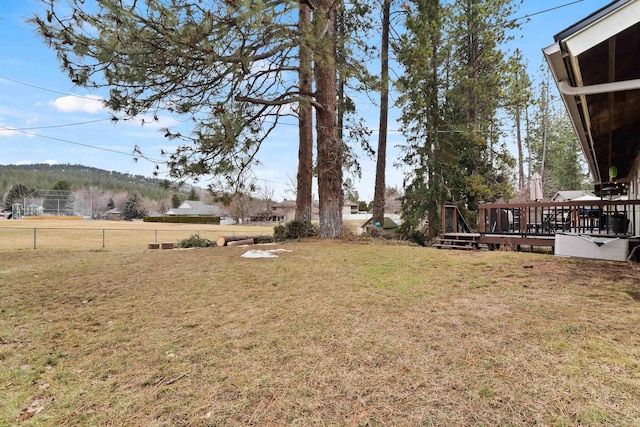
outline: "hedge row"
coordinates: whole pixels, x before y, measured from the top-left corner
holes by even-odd
[[[152,222],[171,223],[194,224],[213,224],[220,225],[220,217],[214,216],[190,216],[182,215],[180,216],[145,216],[143,219],[144,222]]]

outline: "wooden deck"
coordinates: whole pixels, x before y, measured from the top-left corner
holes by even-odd
[[[637,236],[640,231],[639,225],[640,219],[640,200],[623,200],[617,201],[596,200],[592,201],[578,201],[559,203],[487,204],[479,205],[477,229],[482,234],[534,236],[553,236],[558,232],[566,232],[578,234],[622,236]]]
[[[509,246],[517,250],[538,247],[554,248],[556,232],[586,236],[611,237],[629,240],[630,246],[637,244],[640,231],[640,200],[623,200],[619,201],[597,200],[554,203],[484,204],[479,206],[478,223],[474,230],[466,223],[455,206],[443,206],[442,219],[442,234],[433,246],[438,248],[459,249],[497,248],[501,246]]]
[[[480,248],[480,238],[483,236],[479,233],[454,232],[450,233],[446,233],[440,236],[433,245],[433,247],[444,249],[451,249],[472,250]]]

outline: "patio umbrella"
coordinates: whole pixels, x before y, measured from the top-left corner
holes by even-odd
[[[539,201],[543,199],[542,178],[536,171],[531,178],[530,185],[530,199],[534,201]]]

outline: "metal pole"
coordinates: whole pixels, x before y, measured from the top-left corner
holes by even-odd
[[[34,228],[34,248],[35,250],[37,246],[36,241],[37,243],[37,230],[38,229]]]
[[[155,234],[154,242],[157,243],[158,243],[157,234],[157,230],[158,229],[154,230]]]
[[[104,249],[105,245],[105,229],[103,229],[102,232],[102,246]]]

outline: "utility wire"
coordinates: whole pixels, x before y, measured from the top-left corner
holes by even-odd
[[[83,95],[79,95],[47,88],[30,83],[11,78],[0,74],[0,79],[6,80],[14,83],[53,93],[69,96],[86,99],[96,100],[95,95],[93,96]]]
[[[66,124],[46,126],[22,128],[17,128],[1,127],[5,130],[12,130],[17,132],[22,131],[26,131],[73,126],[80,125],[89,124],[97,122],[113,120],[113,116],[112,118],[97,119],[92,121],[81,122]],[[0,79],[5,79],[12,82],[50,92],[60,94],[79,97],[86,99],[86,96],[75,95],[43,87],[26,82],[16,80],[0,75]],[[449,130],[427,131],[424,132],[437,133],[462,133],[466,132],[483,133],[506,132],[510,132],[513,130],[499,129],[494,130]],[[286,126],[300,126],[296,123],[291,123],[281,122],[278,124]],[[393,133],[400,133],[403,131],[399,129],[390,129],[386,132]],[[364,130],[371,132],[377,132],[380,130],[376,128],[364,128]],[[341,130],[350,130],[355,129],[354,127],[345,126]],[[274,124],[276,122],[265,120],[264,123]]]
[[[52,140],[98,150],[106,151],[131,157],[135,159],[143,158],[148,161],[155,164],[163,164],[167,162],[151,158],[144,156],[138,155],[131,153],[121,151],[78,142],[68,140],[35,133],[34,132],[7,127],[0,126],[0,130],[11,131],[21,133],[28,135]]]
[[[95,97],[77,95],[48,88],[0,75],[0,78],[18,84],[57,94],[72,96],[84,99],[90,99],[95,100]],[[113,117],[108,119],[99,119],[91,121],[68,124],[26,128],[15,128],[1,127],[0,129],[8,130],[12,130],[17,132],[51,128],[65,127],[92,123],[102,121],[113,120]],[[426,133],[460,133],[469,132],[478,133],[513,132],[513,130],[501,129],[493,130],[439,130],[423,131]],[[102,148],[84,144],[67,141],[71,143],[99,149],[107,150]],[[583,1],[584,0],[578,0],[571,3],[562,5],[546,11],[555,9]],[[280,122],[279,124],[287,126],[300,126],[296,123],[292,123]],[[380,130],[376,128],[364,128],[364,130],[374,133]],[[401,129],[390,129],[386,131],[392,133],[402,133]],[[351,130],[357,128],[346,126],[341,130]],[[542,11],[526,16],[531,16],[546,12]],[[264,123],[274,124],[273,121],[264,120]],[[38,135],[34,136],[41,136],[46,138],[46,136]],[[515,18],[519,20],[524,18]]]
[[[19,131],[27,131],[58,128],[66,127],[77,126],[95,123],[99,122],[110,121],[115,120],[112,118],[104,118],[102,119],[97,119],[88,121],[80,122],[69,123],[65,124],[44,126],[31,127],[19,128],[15,128],[3,127],[4,130],[10,130],[18,132]]]
[[[553,11],[562,8],[575,4],[580,3],[585,0],[578,0],[556,6],[555,7],[536,12],[521,17],[515,18],[511,21],[517,21],[529,18],[538,15]]]

